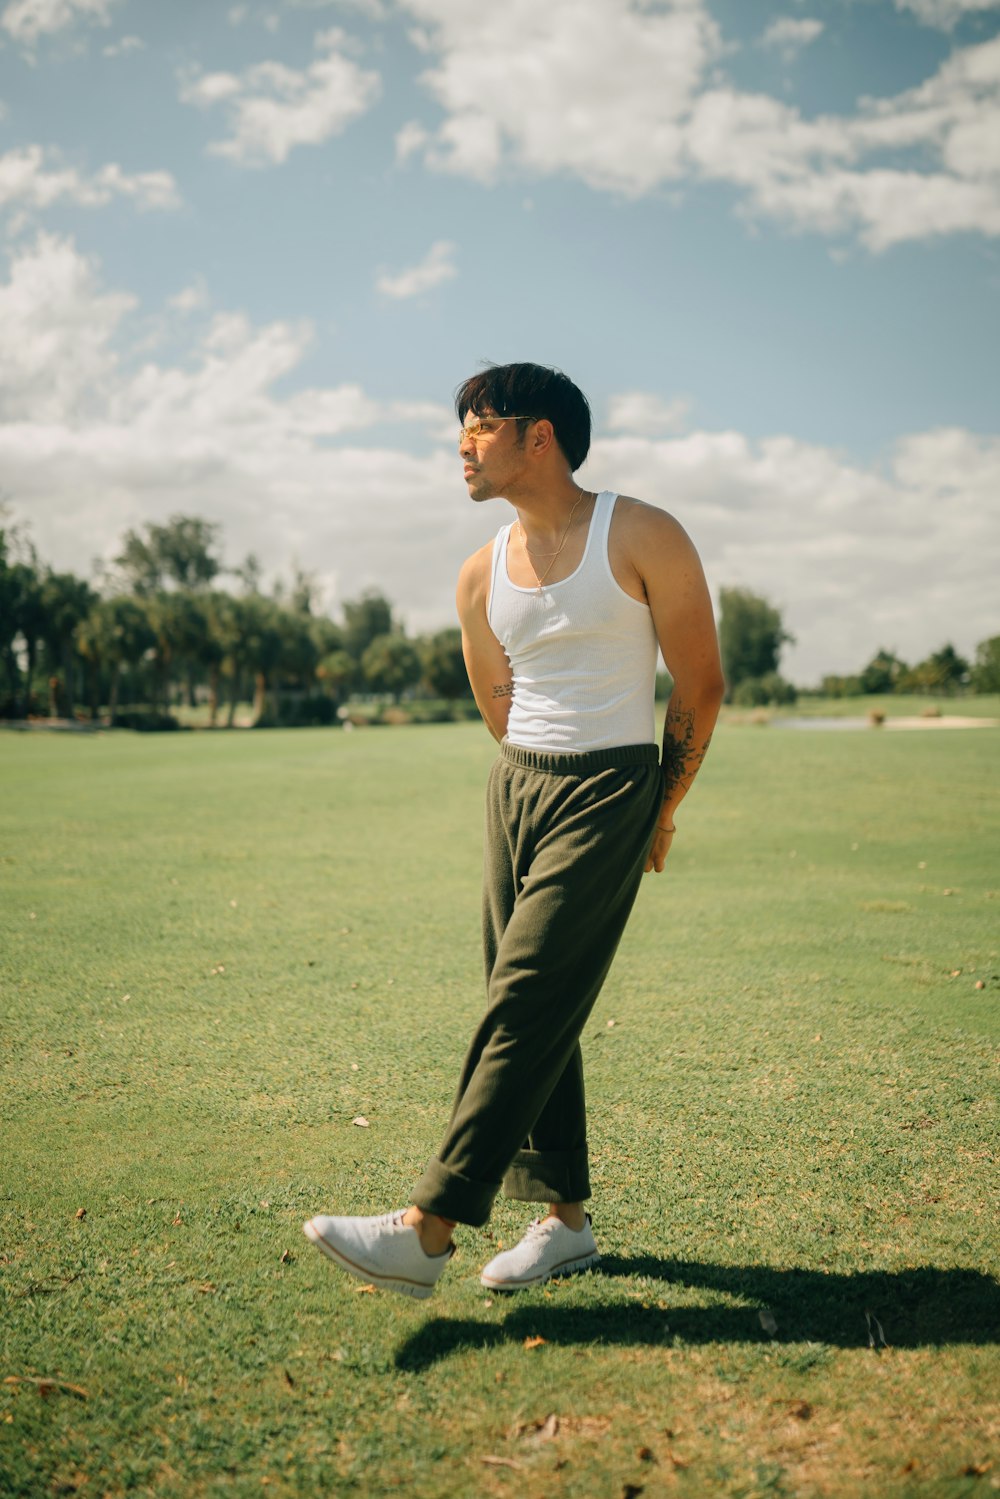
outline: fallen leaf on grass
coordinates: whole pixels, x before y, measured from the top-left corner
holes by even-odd
[[[369,1122],[367,1118],[359,1115],[352,1120],[352,1124],[359,1127],[369,1127]]]
[[[172,1226],[178,1226],[182,1225],[183,1220],[179,1212],[172,1221]]]
[[[87,1210],[83,1207],[79,1207],[75,1214],[75,1218],[78,1220],[84,1219],[87,1215]]]
[[[373,1283],[353,1288],[356,1294],[374,1294],[376,1289]]]
[[[976,1464],[968,1464],[962,1471],[963,1476],[977,1477],[983,1476],[992,1468],[992,1464],[989,1460],[985,1462]]]
[[[560,1418],[554,1413],[550,1413],[543,1422],[538,1420],[520,1425],[511,1432],[512,1439],[536,1443],[552,1440],[558,1435],[560,1428]]]
[[[495,1467],[504,1467],[516,1470],[520,1469],[522,1465],[513,1459],[505,1457],[492,1455],[487,1455],[480,1458],[480,1462],[485,1465]]]
[[[35,1386],[41,1396],[46,1397],[54,1391],[70,1393],[78,1398],[89,1399],[89,1392],[80,1386],[55,1378],[25,1375],[21,1376],[14,1375],[5,1377],[3,1382],[8,1385],[27,1384]]]
[[[199,1284],[196,1288],[197,1291],[202,1294],[210,1294],[216,1292],[216,1286],[211,1283],[205,1282]]]
[[[524,1340],[523,1346],[525,1350],[532,1350],[545,1344],[546,1340],[540,1336],[528,1337]]]
[[[279,1262],[285,1264],[294,1262],[294,1257],[286,1248],[281,1254]]]

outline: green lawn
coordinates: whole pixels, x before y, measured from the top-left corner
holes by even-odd
[[[501,1201],[487,1232],[460,1231],[460,1252],[430,1303],[369,1292],[322,1261],[300,1232],[313,1211],[376,1212],[402,1203],[443,1127],[464,1045],[482,1003],[478,926],[482,786],[493,750],[485,730],[473,726],[170,735],[0,735],[0,1042],[2,1054],[0,1493],[7,1495],[466,1495],[553,1496],[986,1494],[1000,1476],[1000,1387],[996,1124],[1000,924],[1000,730],[834,734],[724,725],[690,801],[665,875],[650,877],[585,1040],[595,1181],[594,1216],[604,1270],[509,1299],[483,1294],[477,1268],[520,1234],[529,1210]]]

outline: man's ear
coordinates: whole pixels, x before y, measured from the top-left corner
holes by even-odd
[[[552,422],[542,417],[536,421],[532,431],[532,451],[537,455],[541,455],[549,451],[556,440]]]

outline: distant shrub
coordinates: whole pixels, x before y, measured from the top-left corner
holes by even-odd
[[[797,692],[794,686],[774,671],[759,677],[746,678],[738,684],[733,693],[732,700],[735,706],[746,707],[780,706],[794,704],[797,699]]]
[[[254,727],[290,727],[327,726],[338,723],[336,700],[326,693],[306,694],[283,694],[262,718],[256,723]]]
[[[170,713],[165,713],[151,706],[141,704],[117,709],[113,726],[141,732],[156,732],[175,731],[181,728],[179,720]]]

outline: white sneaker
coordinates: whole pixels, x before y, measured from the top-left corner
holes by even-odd
[[[418,1299],[429,1298],[438,1279],[455,1251],[453,1243],[441,1255],[429,1256],[423,1250],[416,1229],[403,1223],[405,1209],[373,1217],[337,1217],[317,1215],[304,1224],[304,1233],[329,1259],[351,1274],[376,1285]]]
[[[557,1218],[536,1219],[529,1226],[522,1240],[513,1248],[498,1255],[484,1267],[480,1278],[483,1285],[494,1289],[513,1290],[543,1283],[553,1276],[565,1275],[594,1266],[600,1259],[592,1231],[590,1216],[588,1214],[583,1228],[577,1231],[572,1230]]]

